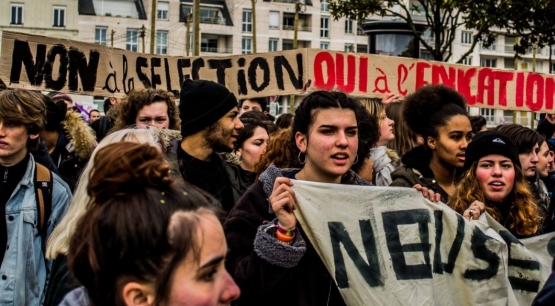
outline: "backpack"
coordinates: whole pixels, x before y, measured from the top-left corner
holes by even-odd
[[[52,173],[44,166],[35,162],[34,184],[38,218],[37,227],[42,239],[42,247],[44,252],[46,249],[47,224],[52,211],[52,196],[53,182]]]

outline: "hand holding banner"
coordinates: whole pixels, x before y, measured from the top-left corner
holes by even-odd
[[[555,233],[520,241],[488,215],[482,215],[479,221],[468,221],[442,203],[433,203],[426,200],[415,190],[406,188],[350,186],[309,182],[296,180],[293,187],[298,203],[296,214],[301,225],[330,272],[348,306],[349,305],[530,305],[550,273],[550,260],[548,251],[544,249],[555,240]]]

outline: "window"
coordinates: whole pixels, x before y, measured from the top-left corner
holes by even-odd
[[[156,36],[156,54],[167,54],[168,52],[168,32],[164,31],[157,31]]]
[[[505,58],[504,61],[504,67],[505,69],[509,69],[513,70],[515,66],[514,67],[515,61],[513,58]]]
[[[488,67],[495,68],[496,66],[496,59],[484,58],[482,58],[481,61],[480,66],[484,67]]]
[[[426,9],[422,4],[422,3],[415,1],[411,1],[409,5],[410,13],[411,15],[418,16],[425,16],[426,14]]]
[[[347,52],[354,52],[354,45],[351,43],[346,43],[344,46],[344,51]]]
[[[169,2],[158,2],[157,5],[157,20],[169,20],[168,11],[169,13]]]
[[[96,27],[95,30],[95,43],[102,45],[106,45],[107,28],[105,27]]]
[[[349,19],[346,19],[345,22],[345,33],[348,34],[353,34],[353,21]]]
[[[218,52],[218,39],[215,37],[203,37],[201,40],[201,52],[210,52],[214,53]]]
[[[466,65],[472,65],[472,56],[468,56],[462,60],[461,64]]]
[[[327,17],[323,17],[321,18],[320,37],[327,38],[329,37],[329,18]]]
[[[271,39],[273,38],[269,39],[269,44],[268,51],[270,52],[274,51],[278,51],[278,39]]]
[[[421,51],[420,54],[420,58],[426,60],[432,60],[434,59],[432,54],[429,52],[425,51]]]
[[[495,37],[492,41],[492,44],[488,47],[485,46],[483,42],[482,43],[482,50],[496,51],[496,48],[497,40]]]
[[[480,111],[480,115],[484,117],[486,120],[487,121],[487,125],[495,125],[495,110],[493,109],[487,109],[481,108]]]
[[[63,7],[54,7],[53,14],[53,27],[65,27],[65,8]]]
[[[269,28],[272,29],[279,29],[279,21],[280,17],[279,12],[273,11],[271,11],[269,17]]]
[[[288,14],[284,14],[283,19],[283,29],[286,30],[294,30],[294,15]]]
[[[282,46],[282,50],[292,50],[293,48],[293,42],[291,41],[283,41]]]
[[[551,73],[551,74],[555,73],[555,63],[552,63],[551,65],[551,69],[549,73]]]
[[[329,43],[320,43],[320,49],[325,50],[329,50]]]
[[[19,4],[11,4],[11,11],[10,24],[15,25],[22,25],[23,23],[23,5]]]
[[[368,53],[368,49],[367,45],[357,44],[356,52],[359,53]]]
[[[225,19],[220,17],[220,11],[217,9],[201,8],[200,11],[200,21],[201,23],[214,24],[225,24]]]
[[[321,0],[320,7],[321,11],[326,12],[330,11],[329,10],[329,6],[328,8],[329,3],[328,0]]]
[[[129,29],[127,30],[126,39],[126,50],[137,52],[138,46],[138,30],[136,29]]]
[[[244,10],[242,14],[242,32],[252,32],[252,11],[250,11]]]
[[[248,54],[252,53],[252,38],[244,38],[246,37],[242,38],[242,54]]]
[[[464,44],[471,44],[472,42],[472,32],[468,31],[462,31],[461,34],[461,43]]]

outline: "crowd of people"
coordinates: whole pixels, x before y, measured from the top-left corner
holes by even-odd
[[[388,95],[381,100],[359,100],[337,91],[316,91],[306,94],[293,114],[283,114],[276,119],[267,113],[267,98],[239,100],[224,86],[211,81],[186,79],[178,97],[161,89],[135,89],[122,99],[111,97],[104,101],[104,115],[91,111],[88,124],[75,110],[70,96],[62,93],[43,94],[31,90],[0,88],[0,206],[5,217],[0,220],[0,305],[346,305],[333,278],[295,217],[296,197],[292,187],[296,180],[366,186],[397,186],[417,189],[428,201],[445,203],[471,223],[486,212],[519,239],[555,232],[555,115],[544,115],[535,130],[514,123],[487,129],[485,118],[468,116],[465,99],[455,90],[442,85],[426,85],[400,101],[397,95]],[[537,305],[553,305],[555,279],[550,279],[536,301]]]

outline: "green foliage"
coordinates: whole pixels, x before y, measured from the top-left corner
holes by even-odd
[[[375,16],[392,17],[405,21],[412,28],[415,35],[420,41],[420,45],[433,55],[435,60],[446,61],[450,59],[455,38],[455,29],[461,27],[476,31],[469,51],[457,61],[460,62],[473,51],[474,47],[479,43],[488,48],[495,40],[497,34],[506,32],[507,36],[518,37],[518,44],[514,46],[516,54],[524,54],[530,46],[535,44],[539,47],[555,44],[555,0],[414,0],[407,3],[403,0],[386,1],[379,0],[330,0],[330,9],[332,16],[336,19],[343,17],[361,21]],[[416,12],[425,16],[424,20],[432,36],[432,41],[417,32],[414,24],[419,22],[414,21],[411,14]]]

